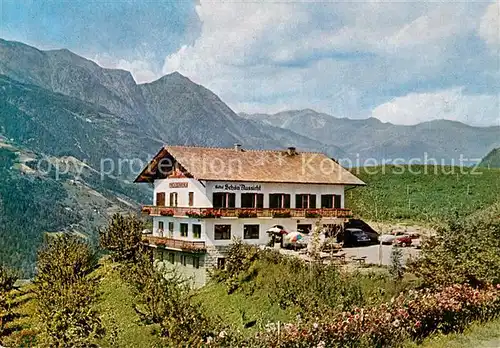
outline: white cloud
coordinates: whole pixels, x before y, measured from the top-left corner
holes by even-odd
[[[480,20],[488,4],[407,2],[337,2],[333,3],[267,2],[217,2],[201,0],[196,10],[202,24],[201,35],[195,42],[166,57],[163,67],[163,73],[178,71],[212,90],[237,111],[256,112],[272,112],[295,108],[310,108],[344,117],[365,117],[371,113],[371,105],[389,99],[391,93],[401,94],[401,90],[411,90],[411,86],[435,79],[446,70],[451,75],[450,62],[464,64],[457,57],[468,51],[463,49],[467,36],[475,35]],[[470,52],[470,57],[462,57],[469,62],[480,59]],[[479,64],[489,70],[487,61]]]
[[[463,88],[454,88],[433,93],[412,93],[402,97],[398,97],[373,109],[372,116],[379,119],[384,122],[389,122],[399,124],[411,125],[435,119],[442,119],[459,121],[467,124],[479,126],[496,125],[500,125],[500,107],[499,103],[500,95],[466,95]]]
[[[489,5],[485,13],[481,19],[481,21],[479,29],[479,33],[481,37],[491,48],[498,55],[500,47],[500,1],[496,1],[496,2]]]
[[[101,66],[106,68],[115,69],[120,69],[130,71],[134,78],[137,83],[141,83],[150,82],[158,78],[159,74],[155,72],[150,62],[150,59],[136,59],[131,61],[123,59],[118,59],[107,54],[103,54],[101,55],[97,55],[92,58],[91,59]]]

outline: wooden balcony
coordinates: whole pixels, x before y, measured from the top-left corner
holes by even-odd
[[[166,249],[170,249],[181,250],[187,252],[194,252],[198,253],[202,252],[206,252],[205,241],[189,241],[171,238],[165,237],[158,237],[150,235],[144,235],[142,238],[143,243],[146,244],[153,245],[157,247],[161,247]]]
[[[153,206],[143,206],[142,212],[151,216],[184,216],[201,219],[202,218],[348,218],[352,216],[351,210],[338,208],[328,209],[301,209],[295,208],[285,209],[265,208],[261,209],[245,208],[195,208],[175,207]]]

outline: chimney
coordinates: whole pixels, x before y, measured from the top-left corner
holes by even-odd
[[[288,147],[287,150],[288,155],[292,156],[297,154],[296,149],[295,147]]]
[[[235,144],[234,145],[234,150],[238,152],[242,150],[242,145],[237,143]]]

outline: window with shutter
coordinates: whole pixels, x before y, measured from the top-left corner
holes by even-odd
[[[330,209],[334,207],[334,195],[330,194],[326,194],[328,195],[321,195],[321,208],[325,208]]]
[[[290,208],[290,194],[274,193],[269,195],[269,207],[272,208],[279,208],[277,209],[284,208]]]
[[[337,208],[342,208],[341,203],[341,195],[334,195],[334,207]]]
[[[241,207],[244,208],[263,208],[263,194],[255,193],[242,193],[241,196]]]
[[[156,205],[159,206],[165,206],[165,192],[157,192],[156,195]]]
[[[213,198],[212,203],[214,208],[234,208],[235,206],[235,199],[236,195],[235,193],[221,192],[216,192],[214,193],[213,194]]]
[[[308,209],[312,209],[316,208],[316,195],[308,194],[297,194],[296,197],[296,208]]]
[[[178,196],[177,192],[171,192],[170,195],[170,200],[169,205],[172,207],[177,207],[178,205]]]

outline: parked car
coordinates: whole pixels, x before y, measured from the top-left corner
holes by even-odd
[[[355,246],[366,245],[371,244],[371,239],[367,233],[360,229],[354,228],[348,228],[344,230],[343,238],[344,246]]]
[[[358,219],[350,219],[345,225],[345,229],[351,229],[349,228],[357,229],[361,230],[367,234],[373,243],[378,243],[379,233],[372,228],[372,227],[362,220]]]
[[[412,244],[411,242],[412,247],[415,247],[417,249],[421,249],[422,244],[421,242],[421,238],[415,238],[417,239],[412,239]]]
[[[393,244],[397,237],[405,235],[406,234],[402,231],[394,231],[388,234],[384,234],[379,236],[379,242],[383,244]]]
[[[393,242],[394,245],[403,246],[401,247],[411,246],[412,242],[412,239],[410,235],[404,235],[400,236],[397,236]]]

